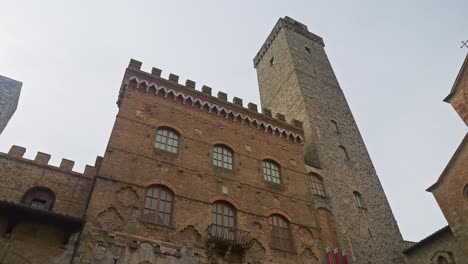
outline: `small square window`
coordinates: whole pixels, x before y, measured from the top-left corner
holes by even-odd
[[[275,64],[275,60],[273,56],[270,60],[270,66],[273,66]]]
[[[312,53],[311,52],[310,48],[306,46],[305,49],[308,54]]]
[[[37,199],[33,199],[30,205],[31,208],[39,209],[43,210],[46,209],[46,202],[45,200]]]

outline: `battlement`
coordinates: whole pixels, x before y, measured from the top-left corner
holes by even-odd
[[[270,46],[273,41],[276,37],[281,28],[286,28],[311,40],[323,47],[325,45],[322,38],[312,33],[308,30],[307,26],[287,16],[279,19],[264,43],[255,57],[253,61],[254,63],[254,67],[256,68],[259,62]]]
[[[242,99],[237,97],[233,97],[232,102],[228,101],[228,94],[223,92],[219,91],[216,96],[212,96],[212,88],[207,86],[203,85],[200,90],[196,90],[196,82],[189,79],[185,81],[185,85],[179,84],[179,76],[172,73],[169,74],[169,78],[165,79],[161,77],[162,70],[153,67],[150,74],[141,70],[142,63],[131,58],[127,71],[119,96],[117,103],[120,106],[121,99],[127,86],[133,86],[137,89],[143,89],[146,93],[163,94],[165,98],[171,96],[175,101],[179,99],[185,104],[189,101],[193,107],[198,106],[201,110],[206,109],[209,113],[216,111],[218,116],[222,115],[235,121],[240,120],[242,123],[247,122],[251,125],[256,125],[256,126],[279,136],[288,138],[294,141],[302,142],[303,138],[303,123],[295,118],[288,123],[286,118],[283,114],[277,113],[274,117],[271,110],[266,108],[259,112],[257,104],[250,102],[245,107]],[[154,82],[156,79],[158,83]]]
[[[73,171],[74,161],[66,159],[62,159],[60,163],[59,167],[47,164],[52,156],[46,153],[41,152],[37,152],[34,160],[27,159],[23,157],[26,151],[26,148],[19,146],[13,145],[10,149],[8,153],[4,153],[0,152],[0,156],[7,159],[11,159],[27,163],[32,165],[45,167],[45,168],[65,173],[69,173],[78,176],[82,176],[90,178],[96,176],[98,168],[100,167],[102,161],[102,157],[97,156],[94,166],[86,165],[85,169],[83,173]]]

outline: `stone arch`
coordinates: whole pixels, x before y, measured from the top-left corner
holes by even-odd
[[[291,218],[287,213],[282,210],[275,208],[274,208],[267,210],[265,213],[265,214],[268,218],[271,215],[276,214],[280,215],[284,217],[290,222],[291,222]]]
[[[210,203],[212,204],[216,202],[225,202],[232,205],[237,211],[239,207],[239,206],[237,202],[233,199],[229,197],[226,195],[217,195],[210,199]]]
[[[175,197],[175,195],[177,190],[175,186],[171,183],[165,180],[161,179],[151,179],[145,183],[145,185],[148,189],[149,186],[156,185],[160,185],[165,187],[171,190]]]
[[[431,259],[431,264],[450,264],[455,263],[453,255],[453,253],[449,251],[438,251],[436,252],[435,252]],[[445,261],[447,262],[444,262]]]

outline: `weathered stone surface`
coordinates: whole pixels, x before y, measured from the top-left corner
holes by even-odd
[[[352,262],[365,264],[369,260],[378,263],[391,263],[396,254],[402,257],[403,242],[394,217],[351,112],[325,52],[321,38],[309,32],[305,26],[289,18],[280,19],[254,61],[258,77],[262,107],[271,109],[273,113],[283,113],[287,118],[304,121],[303,125],[306,141],[304,149],[305,163],[317,169],[316,173],[323,177],[330,213],[323,222],[322,230],[329,230],[328,224],[335,219],[337,236],[330,230],[323,234],[326,247],[337,248],[350,252]],[[360,191],[365,201],[366,209],[356,208],[352,191]],[[345,146],[350,160],[344,160],[339,146]],[[338,125],[340,133],[336,133],[332,120]],[[276,63],[271,64],[272,57]],[[318,200],[316,204],[323,203]],[[319,218],[325,217],[320,214]]]

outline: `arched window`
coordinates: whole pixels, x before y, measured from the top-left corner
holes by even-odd
[[[215,202],[212,206],[212,214],[213,224],[214,224],[221,227],[226,227],[230,228],[236,226],[236,213],[235,208],[231,205],[225,202],[217,201],[219,202]]]
[[[157,129],[157,134],[155,145],[155,147],[158,149],[164,150],[175,154],[178,152],[179,140],[179,134],[174,130],[170,128],[164,127],[162,127]]]
[[[272,248],[288,251],[292,251],[292,242],[290,229],[288,221],[283,216],[274,214],[269,217],[270,230],[271,234],[272,244]]]
[[[213,165],[219,167],[230,170],[234,169],[233,168],[233,152],[227,147],[223,145],[215,145],[214,149],[213,150]]]
[[[349,156],[345,147],[340,145],[339,147],[342,153],[344,161],[345,160],[349,160]]]
[[[236,239],[236,232],[235,228],[236,224],[236,211],[234,207],[226,202],[219,201],[212,204],[212,221],[213,225],[211,225],[209,230],[210,236],[217,239],[226,240],[232,241]]]
[[[467,199],[468,199],[468,185],[467,183],[464,187],[464,192],[463,190],[464,198]]]
[[[308,175],[309,185],[313,194],[323,197],[327,196],[325,194],[323,183],[323,181],[321,177],[315,174],[310,174]]]
[[[281,178],[279,165],[276,163],[270,160],[264,160],[263,163],[264,180],[278,184],[282,183],[281,182]]]
[[[437,259],[437,264],[448,264],[448,260],[444,257],[443,256],[439,256]]]
[[[55,194],[49,189],[45,187],[33,187],[26,192],[23,197],[22,202],[25,205],[32,208],[49,211],[52,210],[55,200]]]
[[[353,192],[356,204],[357,207],[360,208],[365,208],[365,206],[364,202],[362,198],[362,196],[359,192],[355,191]]]
[[[173,202],[174,204],[173,193],[169,189],[163,186],[156,185],[158,186],[151,186],[147,189],[145,202],[145,206],[144,210],[143,215],[144,220],[153,223],[168,226],[170,226],[172,222]]]
[[[336,121],[332,120],[331,121],[334,131],[337,133],[340,133],[338,125]]]

